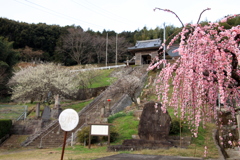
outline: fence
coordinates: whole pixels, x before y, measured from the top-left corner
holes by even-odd
[[[127,65],[114,65],[116,66],[111,66],[101,67],[93,68],[89,68],[77,70],[72,70],[69,72],[76,72],[81,71],[94,70],[100,70],[109,69],[118,68],[126,66]]]
[[[27,105],[0,105],[0,119],[10,119],[15,120],[17,121],[21,119],[25,119],[27,117],[28,107]]]

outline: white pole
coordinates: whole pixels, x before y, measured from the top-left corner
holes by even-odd
[[[108,43],[108,34],[107,32],[106,39],[106,65],[107,67],[107,63],[108,57],[107,59],[108,53],[107,55]]]
[[[163,34],[164,38],[163,36],[164,41],[164,45],[163,48],[164,46],[163,50],[164,48],[163,58],[165,61],[165,57],[166,51],[165,53],[166,48],[165,43],[166,39],[165,34],[166,34],[165,27],[165,23],[163,23],[164,29],[164,36]],[[164,62],[163,67],[165,67],[165,63]]]
[[[116,56],[115,65],[117,65],[117,42],[118,34],[116,34]]]
[[[71,146],[73,146],[73,137],[74,135],[72,131],[71,143]]]
[[[240,142],[240,117],[239,112],[237,116],[236,114],[237,121],[238,131],[239,136],[238,143]]]
[[[218,94],[218,106],[221,111],[221,103],[220,94]]]
[[[28,106],[25,106],[25,107],[24,120],[25,120],[27,116]]]

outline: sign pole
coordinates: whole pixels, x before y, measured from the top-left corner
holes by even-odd
[[[62,148],[61,160],[63,160],[63,159],[65,148],[67,135],[67,131],[65,131],[64,136],[64,142]]]
[[[110,129],[108,124],[108,145],[110,145]]]
[[[110,145],[110,130],[109,125],[112,125],[110,124],[102,124],[96,123],[94,124],[88,124],[90,125],[89,138],[89,142],[88,147],[90,150],[91,146],[91,138],[92,134],[94,136],[108,136],[108,145]]]
[[[59,122],[61,129],[65,131],[64,136],[64,141],[63,145],[62,150],[61,160],[63,160],[64,153],[66,142],[67,136],[67,132],[70,131],[71,131],[77,127],[79,120],[79,116],[77,112],[75,110],[71,109],[65,109],[64,112],[63,110],[59,116]]]
[[[89,137],[88,147],[90,150],[91,146],[91,124],[90,126],[90,130]]]

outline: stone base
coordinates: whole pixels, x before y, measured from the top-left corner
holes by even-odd
[[[62,108],[53,108],[51,111],[51,118],[58,119],[61,112],[62,112]]]
[[[123,144],[121,145],[108,146],[108,151],[129,151],[147,149],[168,149],[173,147],[186,148],[190,144],[191,138],[192,137],[182,137],[181,143],[180,145],[180,140],[179,136],[174,136],[170,137],[170,136],[166,139],[155,141],[146,140],[138,139],[134,139],[124,140]]]

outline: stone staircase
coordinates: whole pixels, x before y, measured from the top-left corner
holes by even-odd
[[[58,120],[53,120],[49,125],[40,132],[36,134],[31,135],[22,145],[25,146],[37,147],[41,148],[52,147],[59,147],[63,144],[64,132],[60,127]],[[90,111],[92,111],[94,113],[98,113],[98,109],[95,104],[96,104],[96,101],[94,101],[87,106],[81,111],[79,113],[79,121],[78,126],[72,131],[67,133],[69,139],[70,138],[71,138],[72,133],[78,132],[76,131],[86,124],[87,117],[87,113]],[[97,115],[93,116],[96,117],[97,117]]]
[[[50,147],[59,147],[63,144],[64,132],[60,127],[58,120],[53,120],[49,125],[40,132],[36,134],[31,135],[24,143],[22,143],[23,146],[27,146],[43,148]],[[74,133],[74,140],[76,137],[77,131],[88,124],[89,123],[99,123],[101,120],[100,114],[101,112],[101,107],[99,107],[104,105],[104,104],[103,100],[105,96],[104,91],[102,94],[98,96],[95,100],[85,107],[78,113],[79,115],[79,122],[76,128],[72,131],[67,133],[67,140],[68,144],[71,140],[72,133]],[[126,95],[123,95],[118,97],[120,98],[118,99],[122,100],[122,97],[126,97]]]
[[[108,88],[93,100],[90,104],[85,107],[78,113],[79,117],[79,123],[77,127],[72,131],[67,133],[67,141],[68,145],[71,141],[72,132],[74,136],[73,138],[76,139],[78,130],[85,126],[89,123],[99,123],[103,121],[105,119],[102,117],[107,117],[112,111],[112,114],[118,112],[126,107],[132,103],[131,100],[126,94],[122,93],[123,94],[119,93],[116,94],[112,93],[112,88],[115,86],[109,86]],[[54,147],[58,147],[62,146],[64,137],[64,132],[60,127],[58,120],[53,120],[50,124],[40,131],[28,137],[27,140],[22,143],[22,146],[27,146],[45,148]],[[125,70],[126,74],[130,74],[134,71],[131,69],[127,69]],[[104,114],[106,115],[102,115],[102,108],[104,108],[109,111]],[[147,75],[148,74],[144,74],[143,79],[145,79]],[[107,102],[107,99],[111,99],[111,103]]]
[[[19,148],[21,147],[21,143],[20,142],[26,138],[26,135],[11,135],[10,137],[3,142],[0,146],[0,147],[5,149],[14,148]]]

